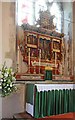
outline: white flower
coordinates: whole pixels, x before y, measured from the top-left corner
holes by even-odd
[[[10,88],[7,89],[10,90]]]
[[[6,79],[4,79],[4,82],[6,82]]]
[[[6,85],[9,86],[9,84]]]
[[[3,79],[0,79],[1,82],[3,82]]]
[[[11,82],[10,87],[12,87],[12,83]]]
[[[7,88],[7,86],[4,87]]]
[[[8,73],[5,73],[4,76],[7,77],[8,77]]]
[[[12,68],[6,68],[8,67],[4,64],[0,70],[0,88],[1,90],[3,85],[3,90],[1,94],[4,96],[8,95],[14,90],[16,89],[15,85],[12,84],[16,81],[16,80],[14,76],[14,71],[13,73]],[[13,86],[13,90],[12,89]]]
[[[6,92],[6,90],[3,91]]]

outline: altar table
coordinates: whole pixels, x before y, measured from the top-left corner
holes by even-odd
[[[26,85],[26,109],[27,113],[31,114],[34,118],[43,118],[47,116],[50,116],[62,114],[73,112],[75,112],[75,84],[32,84],[30,83]]]

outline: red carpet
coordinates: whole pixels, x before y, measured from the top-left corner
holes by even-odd
[[[15,119],[13,120],[75,120],[75,112],[71,113],[67,113],[63,114],[50,116],[48,117],[49,116],[42,118],[34,118],[30,115],[28,113],[24,112],[25,113],[19,113],[14,115],[14,117]]]
[[[39,120],[75,120],[75,112],[73,113],[68,113],[57,115],[50,116],[48,117],[36,119]]]

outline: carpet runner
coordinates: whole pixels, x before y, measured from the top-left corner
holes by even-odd
[[[43,118],[35,118],[33,117],[29,114],[25,112],[23,113],[19,113],[14,115],[14,119],[17,120],[75,120],[75,112],[71,113],[73,112],[70,113],[67,113],[58,115],[48,116],[47,118],[47,116]]]

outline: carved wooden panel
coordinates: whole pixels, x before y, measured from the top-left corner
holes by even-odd
[[[62,58],[61,59],[62,52],[61,54],[61,49],[62,43],[61,45],[62,41],[61,43],[62,39],[61,38],[55,37],[49,35],[43,34],[37,32],[26,30],[24,32],[24,40],[21,42],[19,44],[20,49],[22,57],[23,57],[23,62],[27,63],[28,67],[28,71],[24,74],[35,75],[43,75],[42,79],[44,79],[45,67],[47,66],[51,66],[49,67],[53,68],[53,74],[60,74],[59,68],[58,66],[60,65],[58,65]]]

